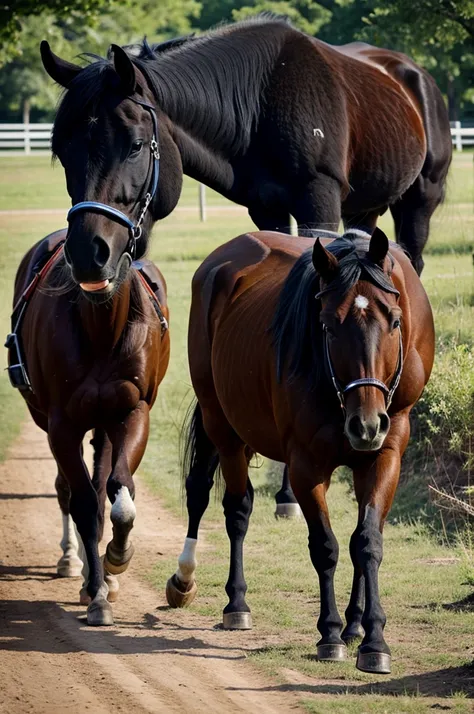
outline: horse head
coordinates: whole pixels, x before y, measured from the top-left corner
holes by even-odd
[[[179,152],[172,138],[169,119],[156,108],[153,96],[143,75],[123,49],[112,44],[111,61],[98,58],[83,68],[56,57],[45,40],[41,45],[43,65],[50,76],[66,90],[58,110],[52,137],[52,148],[65,170],[67,187],[73,206],[68,216],[69,226],[65,248],[65,254],[74,279],[94,302],[111,298],[127,274],[132,261],[146,253],[152,223],[172,212],[179,198],[182,184],[182,167]]]
[[[366,238],[346,236],[330,245],[328,251],[317,238],[313,251],[313,264],[320,280],[319,297],[321,301],[320,320],[323,326],[327,366],[344,412],[345,420],[344,431],[353,449],[360,451],[374,451],[381,448],[390,428],[389,407],[400,377],[403,365],[403,345],[401,329],[401,310],[398,303],[399,293],[391,279],[393,264],[389,251],[389,241],[381,230],[376,229],[369,243]]]

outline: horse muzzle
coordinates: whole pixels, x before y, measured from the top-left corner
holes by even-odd
[[[357,451],[365,451],[369,452],[378,451],[382,446],[390,428],[390,419],[388,415],[385,411],[379,412],[375,411],[367,415],[360,410],[347,415],[344,430],[352,448]]]

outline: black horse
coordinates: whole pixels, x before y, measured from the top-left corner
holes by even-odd
[[[428,235],[430,217],[442,199],[452,150],[449,123],[442,96],[431,77],[404,55],[357,43],[334,48],[299,31],[281,19],[262,17],[222,28],[191,41],[181,38],[153,51],[127,53],[113,45],[113,61],[99,60],[82,69],[55,56],[46,42],[41,43],[43,63],[50,76],[69,90],[61,104],[54,131],[54,147],[65,167],[72,198],[79,201],[87,195],[97,196],[96,178],[100,175],[106,201],[131,212],[138,196],[133,187],[142,184],[147,164],[138,150],[151,134],[148,113],[126,98],[136,96],[153,105],[158,111],[162,173],[160,192],[151,206],[144,226],[171,213],[179,198],[183,172],[219,191],[229,199],[248,207],[251,218],[260,229],[285,229],[292,214],[303,233],[306,226],[337,230],[341,215],[346,225],[372,231],[380,214],[390,207],[395,219],[397,236],[420,274],[423,266],[422,251]]]

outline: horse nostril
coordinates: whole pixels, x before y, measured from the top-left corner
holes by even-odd
[[[387,413],[384,412],[379,414],[379,432],[385,434],[388,432],[390,424],[390,419]]]
[[[349,421],[348,428],[349,432],[355,437],[359,438],[363,438],[365,435],[365,431],[364,426],[360,417],[356,414],[351,417]]]
[[[95,236],[92,241],[94,262],[101,268],[107,263],[110,256],[110,249],[106,241],[99,236]]]

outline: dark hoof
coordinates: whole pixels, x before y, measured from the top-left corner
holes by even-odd
[[[110,626],[114,624],[113,612],[111,607],[107,601],[101,600],[95,600],[88,606],[87,613],[87,624],[90,626]]]
[[[362,653],[359,651],[356,664],[357,669],[366,672],[376,674],[390,674],[391,670],[391,655],[384,653]]]
[[[337,662],[346,660],[347,656],[347,647],[343,644],[324,644],[320,645],[317,645],[317,657],[319,661],[330,661]]]
[[[134,553],[134,548],[133,544],[130,544],[126,551],[119,555],[114,551],[113,544],[113,540],[107,547],[103,565],[105,570],[112,575],[118,575],[124,572],[128,567],[131,559]]]
[[[361,641],[363,638],[365,633],[363,628],[359,625],[350,629],[346,628],[341,634],[341,638],[347,645],[352,643]]]
[[[166,596],[169,606],[173,608],[181,608],[189,606],[196,596],[197,590],[197,585],[195,581],[186,585],[179,580],[175,574],[167,581],[166,588]]]
[[[276,505],[275,518],[299,518],[303,515],[300,507],[298,503],[278,503]]]
[[[235,612],[231,613],[223,613],[223,629],[230,630],[248,630],[252,629],[252,617],[250,612]]]

